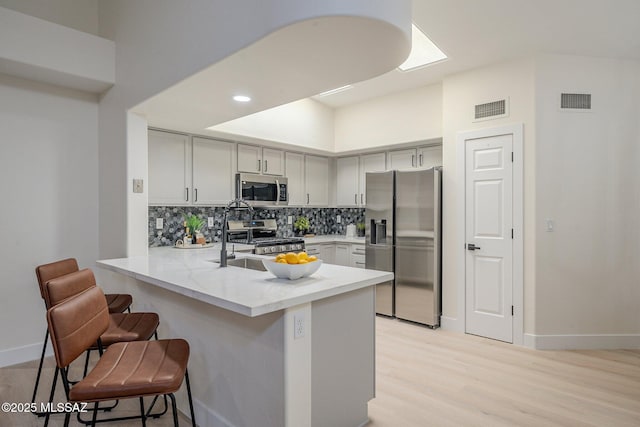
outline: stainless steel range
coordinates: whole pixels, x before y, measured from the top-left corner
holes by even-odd
[[[266,219],[264,220],[238,221],[228,220],[228,242],[235,243],[242,243],[254,245],[253,253],[258,255],[275,254],[306,250],[303,238],[277,238],[277,224],[275,219]]]

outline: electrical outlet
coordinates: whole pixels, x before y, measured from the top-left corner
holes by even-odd
[[[214,218],[212,217],[208,217],[208,228],[212,228],[214,225]]]
[[[553,232],[555,227],[554,222],[552,219],[546,219],[546,231],[549,232]]]
[[[287,216],[287,224],[290,225],[293,223],[292,216],[288,215],[290,216]]]
[[[156,218],[156,229],[160,229],[159,230],[164,228],[164,221],[162,217],[158,217],[160,218]]]
[[[304,337],[305,333],[305,320],[304,313],[296,313],[298,314],[294,314],[294,339],[298,339]]]
[[[337,223],[341,223],[341,215],[337,215],[336,217],[336,221]]]

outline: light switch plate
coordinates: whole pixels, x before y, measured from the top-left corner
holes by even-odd
[[[212,217],[208,217],[208,228],[212,228],[214,225],[214,218]]]
[[[546,231],[549,232],[553,232],[555,227],[554,222],[552,219],[546,219]]]
[[[289,215],[288,217],[287,215],[287,224],[290,225],[293,223],[292,218],[293,217]]]
[[[136,193],[143,193],[143,179],[133,179],[133,192]]]
[[[158,217],[160,218],[156,218],[156,229],[160,229],[159,230],[164,228],[164,222],[162,217]]]

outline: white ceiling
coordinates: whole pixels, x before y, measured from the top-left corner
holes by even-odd
[[[415,71],[404,73],[396,69],[379,77],[355,84],[353,89],[323,98],[313,98],[333,107],[339,107],[363,101],[367,99],[440,81],[445,76],[489,64],[536,53],[552,53],[604,57],[640,59],[640,0],[413,0],[413,21],[450,59]]]
[[[413,0],[413,20],[449,58],[443,62],[405,73],[395,70],[361,82],[349,81],[347,72],[337,64],[321,64],[328,70],[337,70],[345,75],[342,79],[335,75],[332,82],[353,83],[355,88],[322,98],[314,98],[331,107],[336,108],[364,101],[368,99],[441,81],[445,76],[493,63],[538,53],[551,53],[620,58],[640,59],[640,0]],[[151,126],[206,134],[203,128],[261,110],[254,107],[243,114],[241,108],[224,104],[215,111],[210,106],[211,100],[201,88],[208,86],[219,87],[239,74],[254,74],[255,81],[263,81],[264,90],[256,90],[263,98],[258,100],[259,105],[280,105],[275,101],[284,89],[266,90],[271,86],[265,67],[251,62],[248,67],[240,68],[243,61],[241,53],[235,62],[213,65],[211,74],[201,73],[143,104],[139,110],[147,115]],[[297,91],[310,95],[330,89],[322,79],[308,80],[299,75],[294,81],[299,85],[307,85],[307,91]],[[383,43],[385,37],[379,37],[375,44],[381,53],[390,47],[403,45],[396,39],[391,43]],[[339,46],[351,39],[331,40],[330,46]],[[403,52],[396,60],[399,65],[408,52]],[[258,58],[269,58],[264,51]],[[381,73],[371,69],[371,76]]]

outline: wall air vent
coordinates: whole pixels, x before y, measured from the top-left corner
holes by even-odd
[[[591,102],[591,94],[561,93],[561,109],[582,110],[591,110],[592,107]]]
[[[495,101],[487,103],[475,105],[475,120],[484,120],[498,118],[507,116],[507,99],[502,99],[504,100]]]

